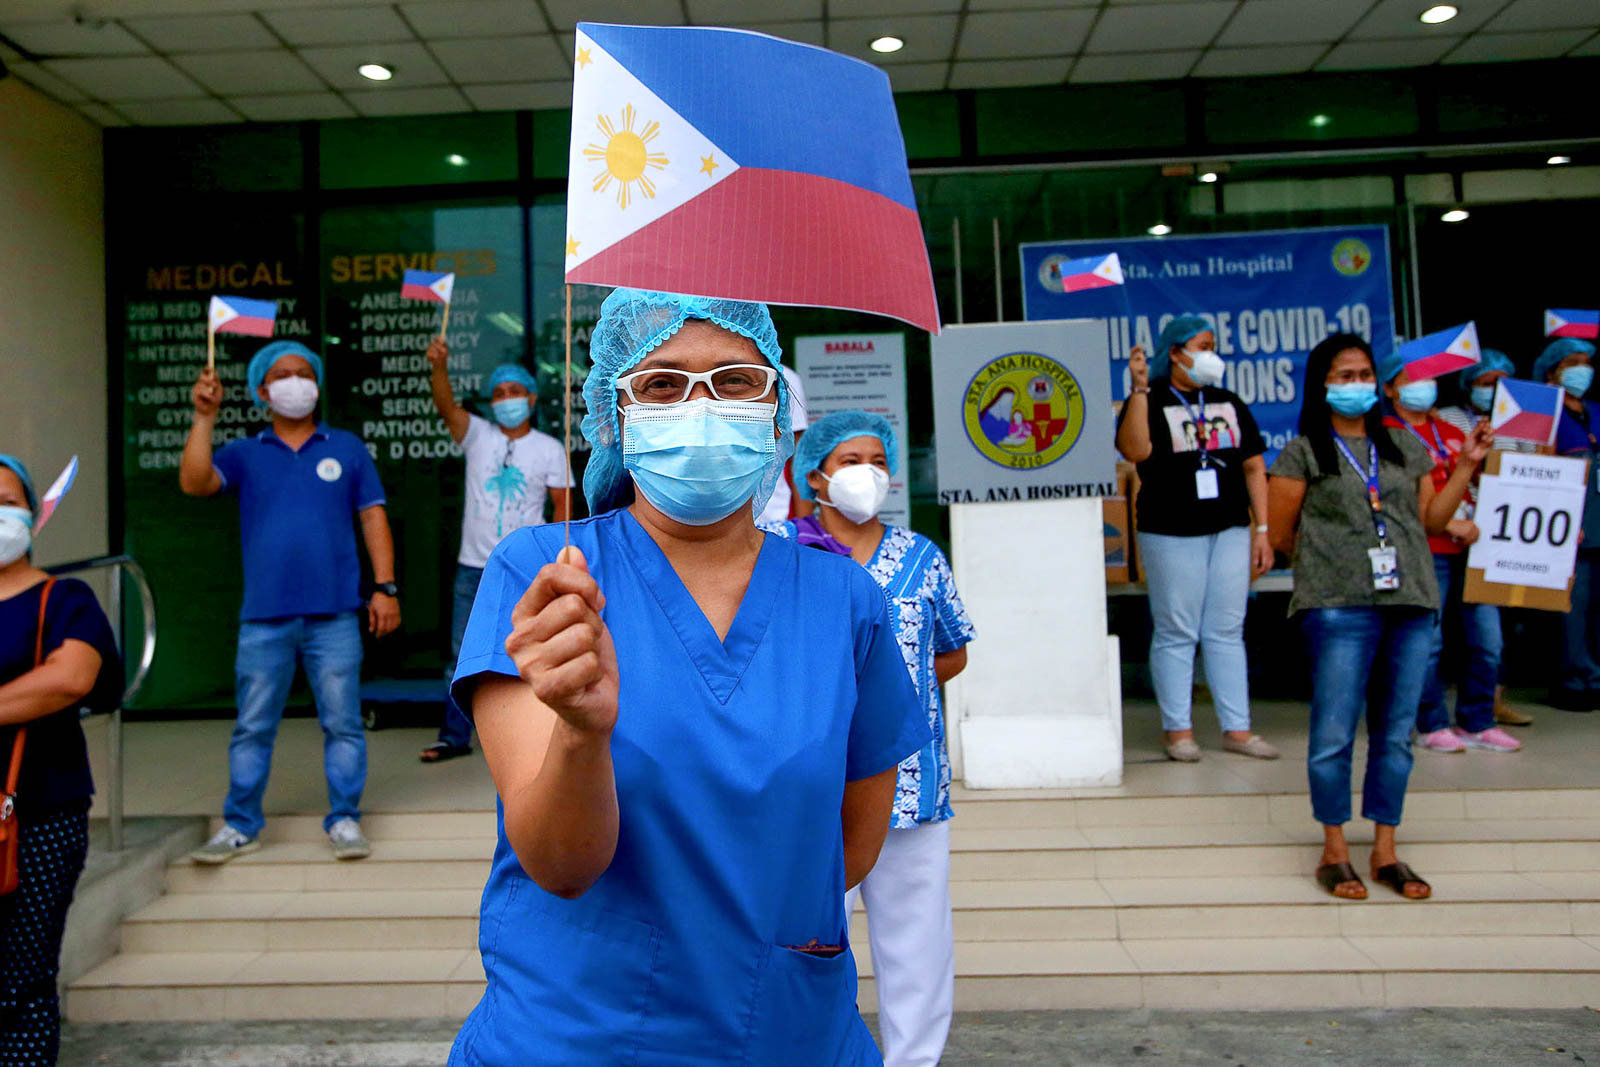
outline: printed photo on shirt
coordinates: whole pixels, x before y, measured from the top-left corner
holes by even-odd
[[[1174,452],[1197,451],[1203,439],[1207,451],[1240,447],[1243,440],[1238,417],[1232,402],[1206,403],[1203,415],[1203,425],[1198,426],[1190,416],[1197,409],[1191,404],[1187,409],[1181,404],[1168,405],[1163,409],[1168,425]]]

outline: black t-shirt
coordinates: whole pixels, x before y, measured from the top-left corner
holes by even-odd
[[[110,625],[88,585],[74,579],[61,579],[54,584],[46,609],[43,653],[46,658],[69,638],[85,642],[101,653],[102,665],[95,687],[83,701],[25,724],[27,730],[17,795],[18,819],[26,824],[50,813],[86,803],[94,792],[85,740],[79,719],[79,706],[103,709],[114,707],[120,697],[123,673]],[[10,682],[33,669],[39,600],[46,583],[42,582],[0,602],[0,684]],[[0,787],[10,764],[15,727],[0,727]]]
[[[1265,453],[1265,444],[1247,405],[1236,394],[1218,387],[1180,394],[1167,377],[1152,379],[1147,403],[1152,454],[1137,466],[1141,481],[1137,504],[1137,525],[1140,532],[1184,536],[1206,535],[1250,523],[1249,501],[1243,470],[1245,460]],[[1217,497],[1199,500],[1196,476],[1202,465],[1202,444],[1209,467],[1217,472]]]

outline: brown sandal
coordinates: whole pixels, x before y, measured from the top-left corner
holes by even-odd
[[[1367,898],[1367,890],[1355,868],[1348,862],[1320,865],[1315,872],[1316,880],[1329,894],[1339,899],[1352,900],[1363,900]],[[1360,890],[1358,895],[1345,895],[1337,892],[1338,886],[1354,883]]]
[[[1407,899],[1424,900],[1431,897],[1431,885],[1423,879],[1405,862],[1398,862],[1377,868],[1373,875],[1375,881],[1390,888],[1399,895]],[[1405,888],[1410,885],[1420,885],[1424,891],[1421,895],[1406,894]]]

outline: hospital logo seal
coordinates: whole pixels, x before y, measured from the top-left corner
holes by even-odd
[[[1349,277],[1357,276],[1365,272],[1372,260],[1371,250],[1365,242],[1354,238],[1346,238],[1336,243],[1331,254],[1332,266],[1342,275]]]
[[[338,460],[332,457],[326,457],[318,462],[315,469],[317,476],[325,482],[336,482],[342,474],[342,467]]]
[[[1019,352],[1002,355],[983,366],[968,385],[963,398],[964,426],[975,448],[990,461],[1013,470],[1032,470],[1047,466],[1068,453],[1078,440],[1084,427],[1085,403],[1081,389],[1073,374],[1053,358],[1038,353]]]

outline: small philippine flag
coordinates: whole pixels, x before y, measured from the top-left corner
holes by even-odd
[[[1562,309],[1547,309],[1544,314],[1545,318],[1545,336],[1550,337],[1567,337],[1591,339],[1600,339],[1600,310]]]
[[[1427,335],[1402,345],[1398,353],[1408,375],[1414,382],[1433,378],[1482,362],[1475,323],[1469,323]]]
[[[270,338],[273,334],[277,307],[276,301],[265,301],[233,296],[212,296],[209,307],[209,325],[212,333],[229,333]]]
[[[39,532],[55,511],[61,500],[74,483],[79,467],[79,458],[74,454],[67,465],[40,500],[39,511],[33,530],[35,535]]]
[[[437,273],[418,270],[405,270],[401,293],[402,298],[431,302],[449,304],[451,301],[455,277],[454,273]]]
[[[1491,426],[1497,436],[1549,445],[1554,443],[1563,403],[1563,391],[1560,387],[1506,378],[1498,381],[1491,411]]]
[[[1062,290],[1069,293],[1125,284],[1118,253],[1112,253],[1102,256],[1092,256],[1059,263],[1059,268]]]

